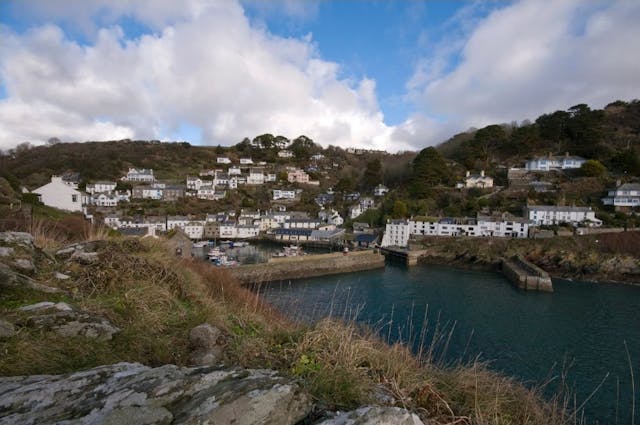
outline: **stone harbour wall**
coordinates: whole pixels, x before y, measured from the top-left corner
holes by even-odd
[[[522,256],[518,255],[508,259],[502,259],[502,270],[504,275],[515,285],[520,289],[541,291],[546,292],[553,292],[553,285],[549,274],[535,265],[527,261]]]
[[[274,259],[267,263],[240,266],[229,270],[234,277],[244,284],[250,284],[274,281],[286,280],[337,274],[381,268],[385,266],[385,257],[379,253],[372,251],[357,251],[346,253],[336,253],[300,256]]]

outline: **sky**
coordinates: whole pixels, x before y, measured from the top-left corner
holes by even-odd
[[[54,137],[64,141],[138,139],[187,141],[196,145],[230,145],[266,133],[293,138],[304,134],[321,145],[382,149],[392,152],[420,149],[437,144],[462,131],[491,124],[518,122],[584,102],[599,109],[614,101],[640,99],[640,1],[559,0],[479,1],[180,0],[0,0],[0,150],[10,149],[23,142],[39,145]]]

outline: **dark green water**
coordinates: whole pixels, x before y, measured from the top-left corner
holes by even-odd
[[[601,387],[586,404],[585,413],[590,423],[630,424],[632,408],[632,380],[625,345],[626,340],[635,379],[636,393],[635,424],[640,421],[640,287],[554,280],[554,294],[524,292],[514,288],[500,274],[460,270],[434,266],[404,267],[388,265],[386,269],[271,284],[261,289],[263,297],[292,317],[302,320],[312,320],[328,316],[353,318],[372,325],[392,341],[402,339],[418,350],[426,311],[428,320],[426,340],[442,335],[436,356],[449,363],[479,357],[490,362],[491,368],[516,377],[528,385],[537,385],[566,371],[568,384],[576,394],[578,406],[604,381]],[[557,379],[548,386],[549,393],[557,390],[561,379]]]

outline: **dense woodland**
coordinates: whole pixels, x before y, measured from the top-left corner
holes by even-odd
[[[153,168],[158,179],[182,184],[186,177],[216,167],[216,156],[225,155],[236,161],[241,157],[251,157],[255,162],[265,161],[277,171],[289,164],[306,169],[312,179],[321,180],[320,188],[307,187],[297,208],[313,212],[319,208],[314,202],[315,195],[331,187],[340,194],[358,191],[365,195],[381,182],[392,189],[379,208],[365,213],[360,219],[375,224],[383,224],[388,217],[421,216],[469,216],[478,213],[511,212],[519,215],[526,202],[557,205],[587,205],[596,208],[606,223],[615,224],[628,219],[603,208],[599,201],[605,190],[615,185],[616,180],[633,181],[640,177],[640,100],[616,101],[599,111],[581,103],[566,110],[544,114],[533,121],[526,120],[521,123],[495,124],[458,134],[436,147],[428,147],[418,152],[384,153],[372,151],[356,153],[331,145],[325,148],[303,135],[291,140],[279,135],[264,134],[251,139],[246,138],[233,146],[193,146],[188,143],[162,143],[158,141],[135,141],[127,140],[104,142],[62,143],[52,138],[47,145],[33,147],[26,142],[0,155],[0,176],[7,180],[17,194],[23,185],[31,189],[48,182],[51,175],[71,171],[80,173],[83,183],[104,179],[117,180],[129,167]],[[562,155],[566,152],[590,159],[581,169],[574,172],[538,176],[552,182],[556,190],[551,193],[541,193],[504,190],[499,191],[472,189],[462,191],[452,189],[467,171],[476,172],[483,170],[494,179],[496,185],[507,188],[507,170],[511,167],[522,167],[526,159],[541,155]],[[266,209],[270,207],[269,193],[261,188],[239,189],[238,196],[218,203],[220,208],[253,207]],[[211,201],[191,200],[170,205],[149,202],[131,207],[133,211],[143,208],[148,212],[189,213],[211,210]],[[337,196],[334,208],[344,213],[349,205]],[[294,153],[295,158],[281,158],[276,154],[285,147]],[[320,160],[310,160],[318,152],[325,156]],[[277,187],[288,186],[281,181]]]

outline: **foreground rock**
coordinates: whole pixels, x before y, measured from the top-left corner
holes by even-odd
[[[66,303],[41,302],[40,303],[24,306],[19,309],[22,312],[30,314],[19,323],[24,326],[52,331],[63,337],[68,337],[81,336],[103,340],[111,340],[114,334],[121,330],[102,317],[81,310],[77,310]]]
[[[391,407],[366,406],[356,410],[339,414],[333,418],[323,421],[318,425],[424,425],[418,416],[400,408]]]
[[[207,323],[194,327],[190,332],[189,341],[191,351],[188,363],[192,366],[213,366],[223,361],[225,341],[225,337],[219,329]]]
[[[276,425],[293,424],[304,418],[311,411],[312,403],[310,397],[299,389],[298,385],[279,376],[275,372],[266,370],[225,370],[213,368],[181,368],[171,365],[155,368],[151,368],[138,364],[121,363],[66,375],[0,378],[0,423],[38,424],[121,424],[125,423],[146,424],[272,424]]]

